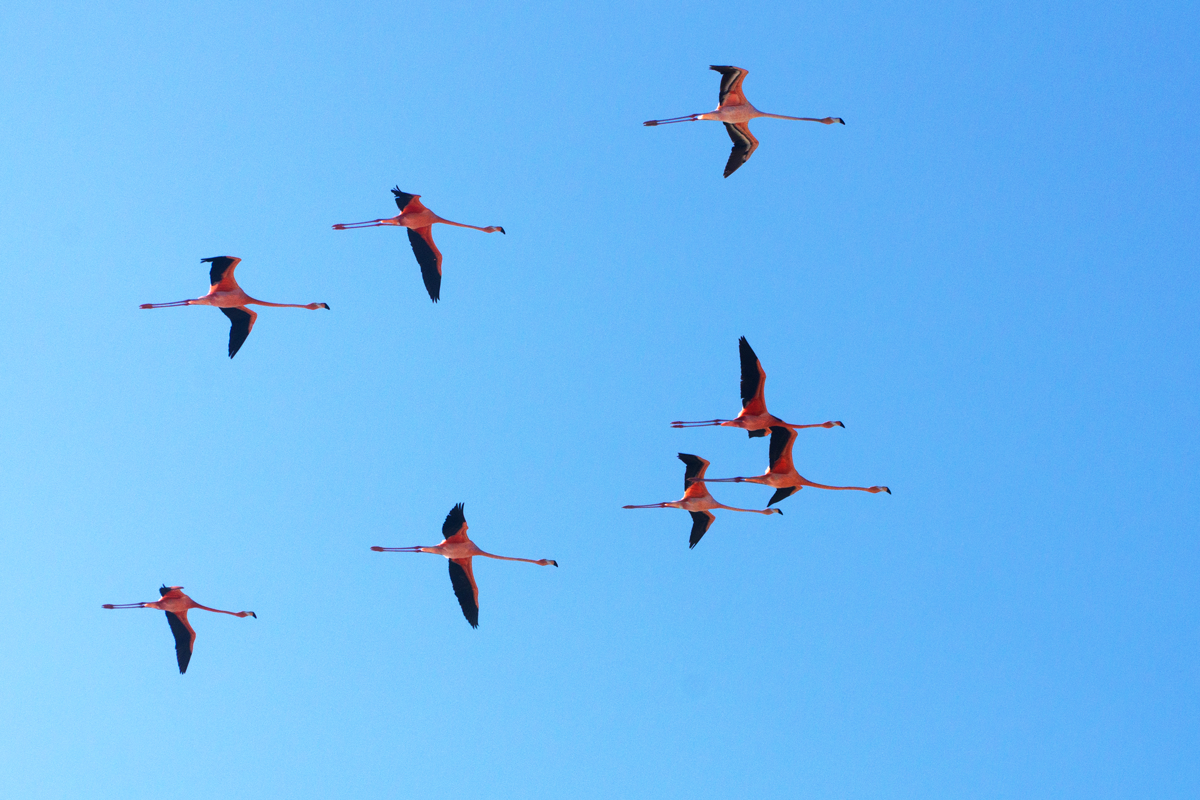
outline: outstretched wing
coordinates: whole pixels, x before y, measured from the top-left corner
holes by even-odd
[[[448,514],[442,526],[442,534],[444,539],[448,540],[457,535],[466,533],[468,527],[465,520],[464,507],[464,503],[457,503]]]
[[[787,487],[783,488],[777,489],[768,503],[768,507],[790,496],[797,491],[799,487]]]
[[[234,271],[242,259],[234,257],[222,256],[202,259],[202,263],[211,263],[210,272],[210,291],[229,291],[238,288],[234,275]]]
[[[749,159],[760,143],[751,133],[747,122],[733,124],[725,123],[725,127],[733,143],[730,156],[725,167],[723,175],[727,178]]]
[[[695,511],[689,512],[693,519],[693,524],[689,540],[689,548],[694,548],[707,531],[715,519],[711,511],[706,510],[704,511]]]
[[[401,191],[398,186],[391,190],[394,196],[396,204],[402,213],[418,210],[425,207],[419,203],[419,195],[410,194]],[[408,208],[413,201],[418,201],[416,204],[417,208]]]
[[[734,105],[741,105],[747,103],[742,90],[742,83],[749,71],[744,69],[731,66],[710,66],[711,70],[719,72],[722,76],[719,93],[719,106]]]
[[[227,316],[231,323],[228,352],[230,358],[234,357],[248,337],[253,327],[257,317],[257,313],[243,306],[219,309]]]
[[[792,447],[798,432],[790,428],[774,425],[771,429],[771,437],[769,449],[770,471],[776,473],[788,473],[793,472]]]
[[[417,229],[408,229],[408,236],[415,256],[420,266],[423,280],[426,288],[433,302],[439,302],[440,292],[442,255],[434,243],[430,225]]]
[[[740,391],[743,409],[747,409],[747,415],[760,415],[766,413],[766,407],[764,398],[765,382],[765,373],[758,358],[745,337],[739,337],[739,351],[741,371]]]
[[[177,659],[180,675],[185,673],[191,658],[195,637],[195,633],[185,617],[181,617],[173,612],[164,612],[175,640]]]
[[[685,489],[689,488],[698,479],[703,477],[710,462],[697,456],[683,453],[679,453],[678,458],[686,465],[685,476]]]
[[[478,628],[478,591],[473,574],[472,565],[472,557],[449,560],[449,573],[454,591],[466,620],[470,623],[473,628]]]

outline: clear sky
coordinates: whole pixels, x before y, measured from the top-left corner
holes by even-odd
[[[0,340],[0,604],[0,796],[17,798],[1076,798],[1188,798],[1200,795],[1200,567],[1197,226],[1198,26],[1193,3],[548,4],[9,3],[0,24],[0,207],[6,296]],[[799,472],[820,483],[889,484],[895,495],[807,490],[781,503],[782,517],[724,513],[693,551],[685,512],[621,510],[682,495],[681,450],[711,459],[713,478],[762,472],[768,445],[730,429],[671,430],[669,420],[730,416],[738,410],[737,337],[746,335],[764,363],[771,411],[793,422],[844,420],[846,429],[801,431],[795,452]],[[720,176],[731,143],[715,122],[643,129],[641,121],[712,109],[719,81],[708,64],[744,66],[749,100],[775,114],[845,117],[846,127],[758,120],[759,151],[729,180]],[[370,545],[436,544],[445,512],[461,500],[476,543],[493,553],[558,560],[561,569],[479,562],[480,628],[462,620],[441,558],[371,553]],[[330,224],[392,215],[396,183],[450,220],[506,227],[507,237],[438,227],[445,272],[441,304],[430,304],[403,231],[331,232]],[[138,303],[200,296],[208,285],[203,256],[241,256],[238,278],[249,294],[279,302],[329,302],[331,311],[265,309],[238,357],[226,359],[227,320],[212,308],[138,311]],[[193,613],[198,640],[188,674],[180,677],[160,611],[102,611],[100,604],[152,600],[160,583],[180,584],[202,604],[257,611],[258,620]],[[719,501],[761,508],[769,488],[717,484]]]

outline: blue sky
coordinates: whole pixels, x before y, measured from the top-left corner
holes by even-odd
[[[1197,453],[1197,36],[1189,4],[690,4],[316,5],[15,3],[0,26],[0,202],[8,297],[0,346],[2,569],[0,795],[31,798],[624,797],[1194,797],[1199,789]],[[762,472],[767,443],[727,429],[671,430],[668,422],[737,412],[737,337],[746,335],[765,365],[770,410],[789,421],[845,420],[846,429],[801,431],[796,466],[816,482],[890,485],[894,496],[806,491],[784,501],[782,517],[725,513],[691,552],[684,512],[620,510],[682,494],[681,450],[709,458],[713,477]],[[749,100],[775,114],[845,117],[846,128],[763,120],[752,126],[762,145],[745,167],[722,180],[730,142],[716,123],[644,129],[640,121],[711,109],[719,82],[709,63],[744,66]],[[499,554],[559,560],[558,571],[492,561],[479,564],[480,629],[463,622],[440,558],[370,553],[370,545],[435,544],[446,511],[461,500],[477,544]],[[450,220],[506,227],[507,237],[438,228],[445,273],[440,304],[429,303],[404,233],[379,229],[334,234],[329,225],[390,215],[396,183]],[[265,308],[237,359],[226,359],[227,321],[213,309],[137,310],[138,303],[196,297],[206,290],[205,256],[241,256],[238,279],[250,294],[277,302],[329,302],[328,313]],[[149,600],[163,581],[214,607],[256,610],[257,621],[194,613],[196,652],[181,678],[161,613],[101,611],[100,603]],[[720,484],[713,494],[728,505],[764,505],[770,489]]]

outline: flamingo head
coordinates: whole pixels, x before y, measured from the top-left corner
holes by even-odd
[[[553,560],[547,559],[543,559],[536,562],[543,566],[548,566],[552,565],[553,566],[558,567],[557,561]]]
[[[253,617],[257,619],[256,613],[251,611],[244,611],[236,613],[236,616],[243,618],[247,616]]]
[[[892,495],[890,488],[883,486],[874,486],[869,489],[870,492],[873,493],[885,492]]]
[[[845,125],[844,119],[840,118],[827,117],[819,121],[825,124],[829,125],[830,124],[837,123]]]
[[[326,303],[310,303],[304,307],[310,310],[315,310],[321,308],[330,309],[330,306]]]

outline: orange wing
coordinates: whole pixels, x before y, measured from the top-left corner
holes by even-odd
[[[234,272],[241,259],[236,257],[221,256],[217,257],[202,259],[202,263],[211,263],[210,274],[210,292],[219,291],[231,291],[239,288],[234,276]]]
[[[731,66],[710,66],[710,69],[721,73],[722,77],[719,93],[719,107],[741,105],[747,102],[742,91],[742,83],[748,72],[744,69]]]
[[[455,594],[465,617],[474,629],[478,627],[478,589],[473,574],[472,557],[449,560],[449,572]]]
[[[767,413],[764,396],[765,384],[765,373],[759,360],[745,337],[740,337],[739,342],[739,352],[741,372],[740,390],[743,407],[743,412],[738,416],[758,416]]]
[[[769,451],[770,467],[769,472],[777,474],[790,474],[795,471],[793,462],[792,451],[797,434],[796,430],[787,427],[775,426],[771,428],[771,437]]]
[[[751,133],[747,122],[733,124],[725,123],[725,127],[733,143],[732,149],[723,174],[727,178],[750,158],[759,145],[759,141]]]
[[[412,249],[421,269],[422,278],[431,300],[436,303],[440,298],[440,286],[442,275],[442,255],[434,243],[431,226],[426,226],[418,229],[407,228]]]

